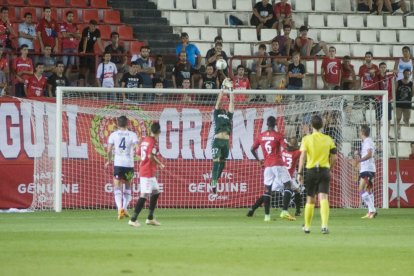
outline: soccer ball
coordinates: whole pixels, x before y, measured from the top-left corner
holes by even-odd
[[[216,62],[216,66],[217,70],[223,70],[227,68],[227,62],[223,59],[218,59]]]

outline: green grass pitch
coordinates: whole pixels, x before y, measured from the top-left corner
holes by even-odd
[[[323,235],[319,232],[320,224],[319,209],[315,209],[315,216],[311,234],[305,235],[301,229],[303,218],[293,222],[283,221],[277,217],[278,211],[272,209],[272,221],[268,223],[263,222],[263,210],[259,209],[253,218],[245,217],[246,209],[188,210],[165,209],[156,211],[156,216],[163,226],[159,227],[143,225],[139,228],[127,226],[127,220],[116,221],[116,211],[65,211],[61,213],[45,212],[18,214],[0,214],[0,275],[145,275],[330,275],[390,275],[397,276],[414,275],[414,209],[399,209],[379,210],[379,216],[372,220],[359,219],[367,210],[355,210],[331,209],[330,235]],[[139,219],[145,223],[146,209]]]

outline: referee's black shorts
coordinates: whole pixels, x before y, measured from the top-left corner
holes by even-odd
[[[307,195],[312,197],[318,194],[319,193],[324,193],[329,194],[330,174],[330,169],[328,168],[311,168],[313,169],[308,169],[306,170],[305,181],[305,186],[307,193]]]

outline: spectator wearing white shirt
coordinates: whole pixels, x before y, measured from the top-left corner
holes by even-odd
[[[34,45],[33,40],[37,39],[36,28],[34,24],[32,22],[32,15],[29,11],[24,14],[24,22],[20,23],[19,26],[18,30],[19,34],[18,41],[19,48],[20,46],[25,44],[27,45],[30,52],[34,52]]]
[[[116,65],[112,62],[110,61],[111,59],[111,55],[108,51],[103,54],[103,62],[99,64],[97,70],[96,75],[97,85],[98,87],[113,88],[115,85],[115,78],[117,73],[118,73]],[[115,94],[107,94],[107,99],[116,100]]]

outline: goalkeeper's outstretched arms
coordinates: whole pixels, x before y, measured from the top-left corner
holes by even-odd
[[[221,101],[224,94],[224,90],[222,89],[219,94],[217,98],[216,104],[215,107],[216,110],[221,109]]]

